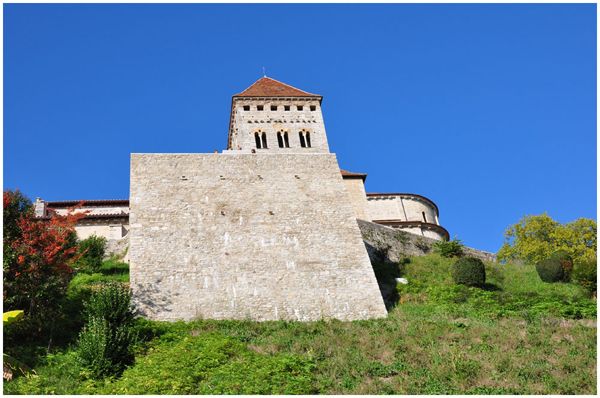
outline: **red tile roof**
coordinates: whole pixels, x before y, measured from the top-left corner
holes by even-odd
[[[363,182],[366,180],[367,174],[359,173],[355,173],[340,169],[341,174],[343,178],[360,178],[364,181]]]
[[[233,96],[234,97],[309,97],[322,98],[322,96],[314,94],[308,93],[273,79],[267,77],[263,77],[241,93]]]

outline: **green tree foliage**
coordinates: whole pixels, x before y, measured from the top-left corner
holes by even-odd
[[[597,262],[596,258],[591,260],[585,260],[575,264],[573,275],[573,279],[577,281],[587,289],[591,293],[595,295],[597,291]]]
[[[554,220],[545,213],[538,215],[526,215],[516,224],[509,226],[504,235],[506,239],[496,256],[498,261],[521,260],[529,264],[535,264],[541,260],[549,258],[552,253],[558,250],[563,250],[572,257],[574,262],[582,261],[586,259],[593,259],[597,250],[597,225],[595,220],[580,218],[570,223],[562,224]]]
[[[3,195],[4,208],[3,209],[3,237],[5,242],[12,242],[21,237],[21,230],[18,224],[22,217],[25,217],[33,215],[33,205],[29,198],[17,190],[4,190]]]
[[[91,272],[95,272],[102,266],[103,258],[105,254],[106,238],[93,235],[79,242],[79,251],[82,256],[78,261],[78,265],[82,266],[84,270]]]
[[[445,237],[442,242],[438,242],[432,243],[432,246],[436,248],[436,251],[440,252],[441,256],[446,258],[459,257],[463,256],[463,251],[464,245],[462,241],[455,236],[451,241],[447,241]]]

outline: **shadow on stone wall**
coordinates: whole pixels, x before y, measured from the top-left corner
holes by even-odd
[[[174,304],[170,297],[175,297],[181,295],[178,293],[171,293],[168,297],[163,292],[159,291],[158,286],[161,280],[159,280],[154,283],[148,284],[131,284],[131,286],[133,293],[132,301],[138,310],[140,316],[147,319],[165,320],[170,318],[169,314],[173,312],[172,305]]]

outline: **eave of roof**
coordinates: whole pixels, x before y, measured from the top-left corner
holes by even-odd
[[[122,213],[118,214],[94,214],[96,215],[85,214],[83,218],[80,220],[95,219],[129,219],[129,214],[127,213]],[[35,217],[34,220],[44,221],[46,220],[50,220],[52,216],[43,216],[41,217]]]
[[[233,98],[244,97],[307,97],[322,98],[322,96],[320,95],[309,93],[268,77],[263,77],[242,92],[233,96]]]
[[[77,205],[82,202],[84,207],[89,206],[129,206],[129,199],[109,199],[107,200],[81,200],[59,201],[50,201],[46,202],[46,206],[51,208],[60,207],[72,207]]]
[[[357,179],[359,178],[363,180],[363,182],[366,180],[367,174],[361,173],[355,173],[340,169],[341,174],[343,178],[348,179]]]

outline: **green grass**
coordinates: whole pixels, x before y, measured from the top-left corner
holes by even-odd
[[[482,289],[453,285],[450,275],[451,260],[433,254],[427,257],[414,258],[399,264],[373,264],[380,283],[394,292],[388,295],[389,314],[387,318],[363,321],[269,322],[203,320],[194,322],[167,323],[139,319],[135,326],[143,342],[137,347],[135,364],[118,377],[101,381],[88,378],[85,371],[76,365],[72,348],[66,344],[45,355],[45,349],[32,350],[39,356],[35,367],[41,377],[31,380],[20,378],[4,384],[4,394],[430,394],[595,394],[597,390],[596,302],[578,284],[562,283],[550,284],[542,283],[533,267],[511,264],[486,264],[487,281]],[[90,289],[81,279],[72,283],[72,294]],[[394,278],[403,276],[409,284],[395,286]]]

